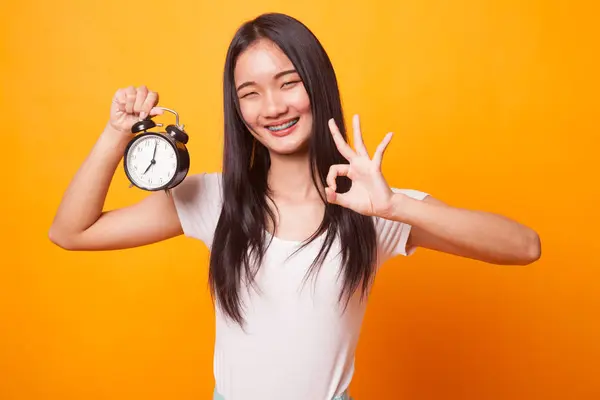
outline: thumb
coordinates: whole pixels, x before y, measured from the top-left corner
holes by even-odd
[[[340,206],[348,208],[348,202],[347,195],[346,193],[340,194],[341,193],[336,193],[332,188],[328,187],[325,189],[326,197],[328,203],[340,205]]]
[[[157,116],[162,115],[164,114],[164,110],[161,108],[157,107],[153,107],[150,112],[150,115],[153,116]]]

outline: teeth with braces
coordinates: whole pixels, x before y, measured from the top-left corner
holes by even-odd
[[[286,129],[292,126],[297,123],[299,119],[297,118],[281,125],[273,126],[269,126],[266,128],[272,131],[278,131]]]

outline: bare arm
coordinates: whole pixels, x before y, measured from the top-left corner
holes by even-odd
[[[381,173],[381,165],[384,152],[391,140],[392,134],[388,133],[379,145],[371,159],[363,142],[358,115],[353,120],[355,152],[344,139],[333,119],[329,120],[329,126],[338,150],[350,163],[331,166],[327,179],[328,186],[325,190],[328,202],[343,206],[365,215],[371,215],[408,224],[412,227],[408,245],[426,248],[496,264],[506,264],[523,265],[536,261],[541,256],[541,244],[537,233],[524,225],[503,216],[487,212],[452,207],[430,196],[422,200],[416,200],[403,193],[394,193]],[[342,194],[336,193],[336,183],[334,179],[338,176],[348,176],[352,181],[351,190]]]
[[[106,197],[111,181],[128,142],[131,138],[130,127],[140,117],[140,113],[153,114],[160,113],[154,109],[158,99],[157,94],[150,92],[144,87],[136,89],[132,87],[117,91],[111,109],[111,119],[90,153],[75,175],[64,195],[49,231],[49,237],[52,242],[63,248],[70,250],[106,250],[128,248],[152,243],[179,235],[182,231],[172,198],[162,191],[154,193],[135,205],[107,212],[103,210]]]
[[[402,194],[394,194],[391,219],[404,222],[412,225],[411,234],[409,238],[409,246],[416,246],[496,264],[515,265],[525,265],[536,261],[541,256],[541,246],[539,237],[535,231],[517,222],[503,216],[487,212],[470,210],[450,206],[428,195],[423,201],[413,199]]]

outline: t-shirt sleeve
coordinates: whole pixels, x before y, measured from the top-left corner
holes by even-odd
[[[383,262],[390,258],[400,255],[408,256],[414,253],[416,249],[407,245],[412,226],[408,224],[378,217],[375,217],[375,226],[377,238],[378,252],[382,258],[380,261]],[[391,188],[396,193],[401,193],[418,200],[424,200],[429,194],[420,191],[408,189],[401,189]]]
[[[187,177],[177,186],[171,190],[177,213],[185,236],[198,239],[204,242],[210,249],[214,234],[221,211],[222,205],[222,194],[221,175],[218,173],[199,173]]]

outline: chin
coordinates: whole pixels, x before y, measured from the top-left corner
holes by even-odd
[[[308,140],[305,140],[301,142],[297,142],[286,144],[276,144],[272,145],[267,143],[267,147],[271,153],[287,156],[300,154],[308,152]]]

